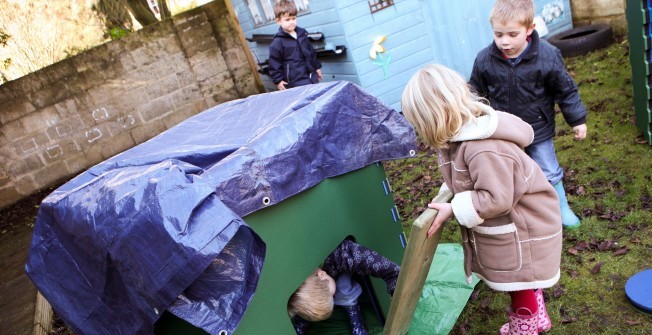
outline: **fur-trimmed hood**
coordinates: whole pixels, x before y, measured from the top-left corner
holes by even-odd
[[[466,124],[461,128],[459,133],[450,142],[461,142],[471,140],[475,140],[493,138],[512,142],[523,148],[531,144],[534,138],[534,132],[531,126],[516,116],[504,112],[496,111],[489,106],[485,106],[484,115],[477,118],[477,122],[470,122]],[[499,122],[501,126],[498,127]]]

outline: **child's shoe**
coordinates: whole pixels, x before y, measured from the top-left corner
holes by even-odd
[[[574,229],[579,227],[580,223],[579,219],[573,212],[569,206],[567,201],[566,194],[564,187],[561,181],[554,185],[554,189],[555,189],[559,199],[563,227],[570,229]]]
[[[550,330],[552,326],[551,321],[546,309],[543,293],[541,289],[535,290],[535,295],[537,303],[538,311],[538,332],[541,333],[546,332]]]
[[[519,308],[516,313],[512,312],[511,307],[508,307],[506,312],[508,316],[508,322],[501,327],[500,332],[501,335],[538,335],[538,317],[537,312],[533,313],[528,309],[524,307]],[[526,315],[519,314],[519,312],[520,312]]]

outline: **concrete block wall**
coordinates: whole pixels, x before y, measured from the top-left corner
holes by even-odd
[[[607,23],[611,25],[614,33],[621,36],[626,36],[627,32],[627,21],[625,13],[625,0],[571,0],[571,11],[573,18],[573,26],[577,27],[595,24]]]
[[[191,116],[223,102],[264,92],[249,50],[228,0],[216,0],[205,5],[130,34],[124,38],[107,43],[13,81],[0,85],[0,208],[10,205],[28,195],[68,180],[86,169],[114,155],[145,141]]]

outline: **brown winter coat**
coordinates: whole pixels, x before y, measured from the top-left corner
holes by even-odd
[[[551,287],[559,280],[562,240],[562,226],[557,194],[538,166],[522,149],[532,142],[534,134],[532,128],[518,117],[486,107],[486,115],[479,117],[478,122],[466,124],[457,136],[451,140],[449,148],[439,150],[439,162],[445,183],[441,189],[450,189],[454,195],[451,202],[454,214],[461,227],[465,257],[465,271],[468,279],[473,271],[494,290],[509,291]]]

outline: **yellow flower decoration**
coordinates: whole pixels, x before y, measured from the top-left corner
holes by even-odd
[[[377,37],[376,37],[369,53],[369,57],[374,60],[376,59],[378,53],[383,53],[385,52],[385,48],[381,45],[386,39],[386,35],[382,35]]]

